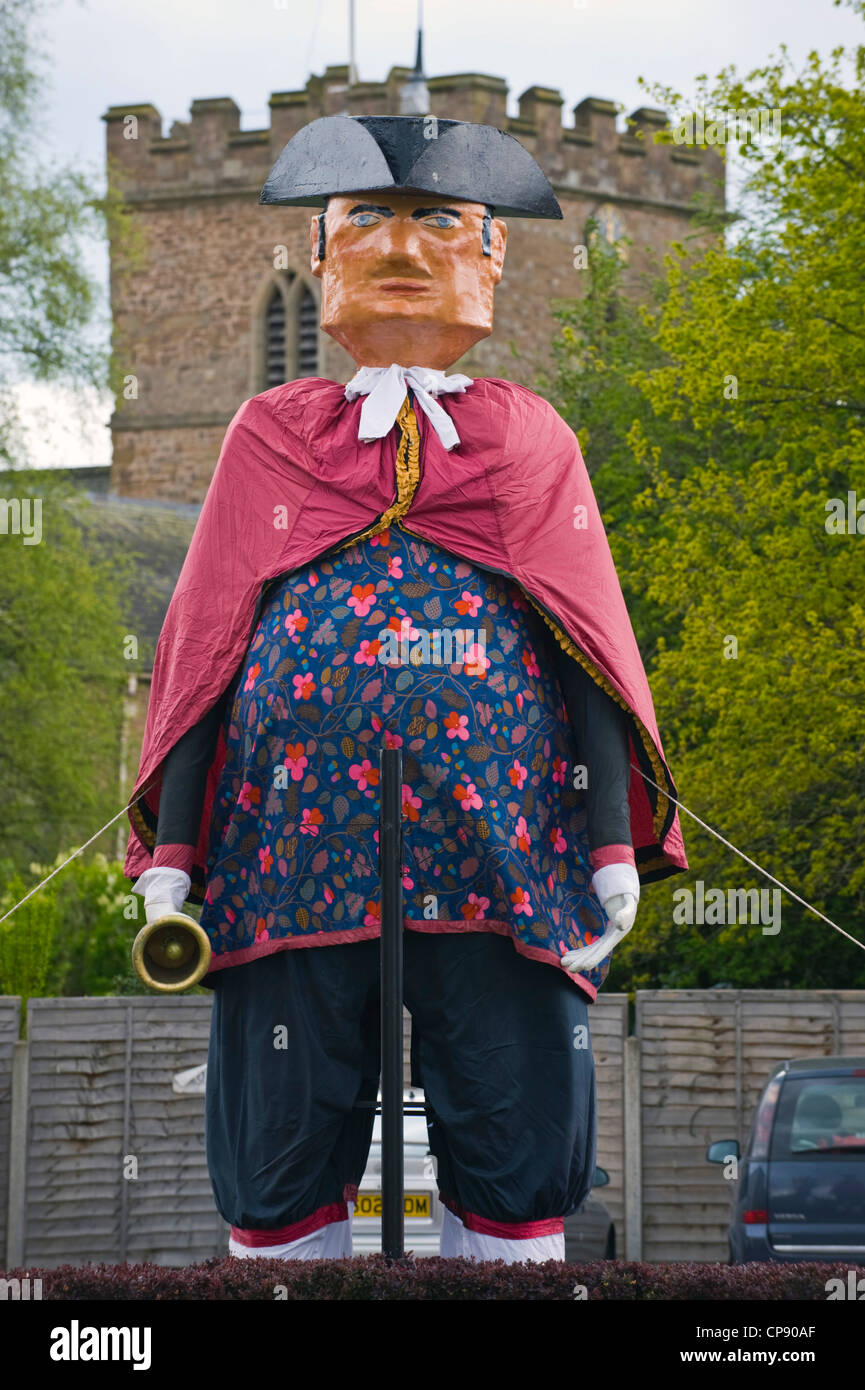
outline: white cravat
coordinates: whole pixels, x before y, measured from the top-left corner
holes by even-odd
[[[461,442],[451,418],[434,399],[435,394],[465,391],[473,383],[473,379],[459,374],[447,377],[444,371],[417,366],[405,367],[395,363],[388,367],[361,367],[345,388],[346,399],[351,401],[360,396],[366,396],[360,415],[358,438],[365,442],[384,437],[390,432],[406,397],[408,384],[412,387],[419,405],[427,416],[445,448],[449,451]]]

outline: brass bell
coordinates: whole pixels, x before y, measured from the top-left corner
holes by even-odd
[[[144,926],[138,933],[132,946],[132,961],[137,974],[150,989],[163,993],[179,992],[197,985],[209,970],[212,953],[208,935],[196,920],[180,912],[171,912]]]

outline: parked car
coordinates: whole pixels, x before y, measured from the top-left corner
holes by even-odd
[[[853,1264],[865,1264],[865,1058],[822,1057],[783,1062],[769,1077],[756,1110],[749,1140],[743,1156],[736,1140],[716,1141],[707,1148],[707,1160],[716,1164],[739,1159],[732,1220],[729,1229],[730,1262],[824,1260],[846,1260]]]
[[[442,1220],[442,1207],[438,1197],[434,1160],[429,1148],[425,1116],[410,1114],[404,1117],[404,1212],[405,1248],[418,1256],[438,1255]],[[358,1254],[381,1251],[381,1119],[377,1116],[366,1170],[359,1186],[352,1224],[353,1250]],[[580,1260],[615,1257],[615,1230],[610,1213],[603,1202],[590,1194],[580,1211],[565,1220],[566,1260]],[[404,1101],[424,1102],[423,1091],[417,1088],[404,1091]],[[595,1168],[594,1187],[609,1184],[609,1177],[603,1169]]]
[[[438,1197],[434,1163],[429,1148],[425,1115],[419,1114],[404,1115],[404,1248],[418,1255],[438,1255],[443,1212]],[[361,1254],[381,1251],[381,1118],[377,1115],[374,1122],[373,1135],[366,1168],[359,1188],[352,1221],[352,1241],[354,1253]],[[424,1102],[423,1090],[415,1088],[404,1092],[404,1101]]]

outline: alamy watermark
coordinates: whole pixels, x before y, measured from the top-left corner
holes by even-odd
[[[827,534],[865,535],[865,495],[860,499],[855,490],[848,490],[846,498],[831,498],[824,503],[827,514],[824,524]]]
[[[42,1278],[22,1277],[0,1277],[0,1301],[34,1301],[42,1299]]]
[[[781,136],[781,108],[757,108],[721,111],[718,116],[707,116],[703,110],[683,117],[672,128],[673,141],[678,145],[714,146],[733,142],[742,143],[758,136],[763,139],[776,139]]]
[[[58,1326],[52,1329],[49,1356],[54,1361],[118,1361],[131,1362],[135,1371],[149,1369],[151,1365],[152,1329],[148,1327],[111,1326],[82,1326],[77,1319],[72,1319],[70,1326]]]
[[[419,629],[408,618],[403,618],[398,629],[392,625],[380,630],[374,643],[367,644],[369,656],[373,656],[384,666],[423,665],[444,666],[463,665],[466,674],[483,676],[491,663],[486,654],[486,632],[484,628],[476,629],[445,628]]]
[[[827,1301],[865,1301],[865,1279],[862,1275],[861,1268],[854,1269],[848,1269],[846,1283],[840,1277],[830,1278],[824,1286],[827,1294]]]
[[[674,891],[673,922],[678,925],[708,925],[761,924],[763,935],[777,935],[781,928],[781,889],[729,889],[726,893],[720,888],[706,888],[702,880],[698,880],[694,888],[681,888]]]
[[[40,543],[42,536],[42,498],[0,498],[0,535],[14,534],[23,536],[23,545],[34,545]]]

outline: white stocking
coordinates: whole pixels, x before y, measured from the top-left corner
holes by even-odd
[[[508,1263],[527,1261],[542,1262],[553,1260],[563,1261],[565,1257],[564,1233],[516,1239],[510,1239],[481,1233],[467,1229],[459,1219],[445,1206],[443,1213],[440,1252],[444,1258],[461,1257],[483,1261],[502,1260]]]
[[[292,1260],[304,1260],[350,1258],[352,1254],[352,1241],[351,1220],[354,1204],[348,1202],[349,1220],[330,1223],[297,1239],[280,1244],[248,1246],[231,1237],[229,1241],[229,1254],[239,1258],[274,1258]]]

